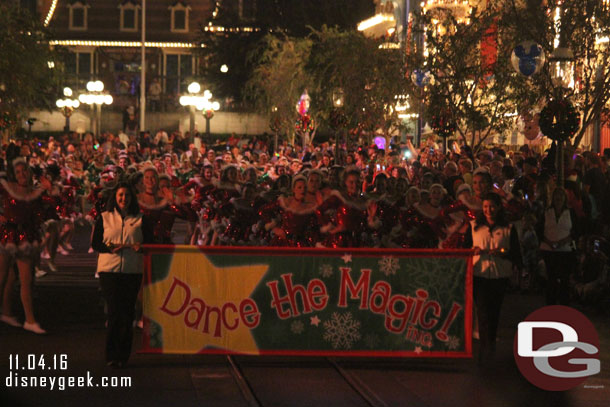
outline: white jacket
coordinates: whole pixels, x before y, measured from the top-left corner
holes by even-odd
[[[489,225],[481,225],[475,230],[476,220],[471,222],[473,247],[478,247],[484,250],[499,249],[505,249],[507,254],[511,247],[511,233],[512,225],[504,226],[496,226],[490,231]],[[482,255],[473,256],[473,275],[477,277],[490,278],[488,279],[509,278],[512,274],[512,262],[503,255],[480,254]]]
[[[109,252],[109,246],[113,245],[128,244],[143,244],[142,219],[142,214],[132,215],[127,215],[124,219],[116,209],[112,212],[106,211],[102,213],[95,226],[93,237],[92,247],[100,252],[97,265],[97,272],[143,273],[143,255],[130,248],[126,248],[116,253]]]
[[[570,237],[572,229],[572,224],[571,215],[569,209],[565,209],[557,220],[554,208],[552,207],[545,210],[544,238],[550,241],[559,241]],[[543,240],[540,245],[540,250],[547,251],[557,251],[568,252],[572,251],[571,241],[560,246],[554,249]]]

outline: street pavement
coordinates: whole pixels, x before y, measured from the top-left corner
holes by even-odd
[[[58,256],[59,271],[37,279],[35,291],[35,305],[37,317],[49,335],[40,336],[0,323],[0,406],[303,406],[585,406],[600,407],[610,405],[610,323],[607,313],[587,312],[600,337],[601,373],[588,379],[576,388],[563,392],[548,392],[531,385],[519,372],[514,361],[512,347],[517,324],[533,311],[544,305],[542,297],[534,294],[508,293],[503,307],[496,360],[481,367],[471,359],[328,358],[235,356],[134,354],[126,369],[112,369],[104,364],[104,313],[94,273],[96,255],[87,253],[90,229],[79,229],[73,242],[75,251],[67,256]],[[32,388],[14,387],[20,376],[53,377],[55,388]],[[131,379],[130,387],[103,387],[102,377]],[[9,371],[9,357],[16,355],[27,369]],[[84,376],[83,387],[68,387],[67,376]],[[34,363],[29,371],[27,364],[34,361],[38,362],[43,354],[46,367]],[[141,335],[138,329],[133,347],[137,350]],[[184,224],[178,224],[176,241],[184,230]],[[64,361],[67,369],[61,370],[59,361]],[[64,379],[66,388],[58,389]],[[16,302],[13,309],[20,310],[20,305]]]

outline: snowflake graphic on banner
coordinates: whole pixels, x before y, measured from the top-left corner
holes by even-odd
[[[332,277],[333,273],[333,269],[331,265],[329,264],[324,264],[319,267],[320,272],[320,275],[322,275],[322,277],[327,278]]]
[[[387,276],[394,275],[398,269],[400,269],[399,261],[397,258],[390,256],[385,256],[378,262],[379,266],[379,270]]]
[[[353,343],[357,342],[362,337],[359,331],[361,323],[353,318],[350,312],[341,314],[335,311],[332,315],[331,320],[324,322],[324,326],[325,332],[323,336],[324,340],[331,343],[334,349],[342,348],[346,349],[350,349]]]
[[[458,349],[458,348],[460,345],[460,341],[458,337],[454,336],[450,336],[446,344],[448,348],[449,349],[453,350]]]
[[[293,321],[290,328],[292,333],[297,334],[301,334],[303,331],[304,333],[304,326],[303,322],[299,321]]]

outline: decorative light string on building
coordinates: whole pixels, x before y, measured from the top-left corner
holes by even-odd
[[[82,40],[54,40],[49,42],[51,46],[59,45],[62,46],[82,46],[105,47],[141,47],[141,41],[104,41]],[[170,42],[147,42],[145,42],[145,47],[158,48],[193,48],[198,46],[192,43]]]
[[[53,1],[50,7],[47,15],[44,22],[44,26],[47,27],[49,24],[54,14],[54,12],[56,8],[58,0],[53,0]]]

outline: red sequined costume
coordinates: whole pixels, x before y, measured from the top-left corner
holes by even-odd
[[[367,231],[367,213],[365,200],[359,197],[353,197],[341,194],[337,191],[333,191],[327,200],[322,203],[318,209],[318,215],[322,222],[323,226],[321,231],[324,233],[331,231],[338,226],[340,230],[329,235],[324,241],[323,245],[326,247],[338,248],[343,247],[362,247],[363,236]],[[325,213],[330,209],[335,209],[335,215],[330,217],[330,223],[324,222],[326,219]]]
[[[406,248],[433,248],[437,247],[438,238],[434,226],[434,219],[424,215],[414,207],[412,206],[408,208],[401,208],[399,215],[399,219],[400,229],[394,239],[394,241],[398,246]]]
[[[76,217],[77,213],[75,210],[77,190],[80,187],[74,177],[70,177],[61,183],[62,191],[60,195],[58,204],[57,211],[61,219],[72,219]]]
[[[465,234],[459,231],[463,224],[475,219],[475,212],[461,201],[459,200],[442,209],[439,215],[439,219],[443,226],[444,236],[440,236],[440,241],[439,248],[446,249],[455,249],[464,248]]]
[[[462,248],[464,240],[464,234],[460,233],[459,229],[462,224],[474,218],[473,212],[465,205],[461,202],[457,201],[443,208],[433,217],[424,213],[415,207],[411,207],[407,209],[402,209],[400,213],[400,221],[401,229],[395,242],[402,247],[415,248],[442,248],[446,249],[455,248]]]
[[[252,226],[258,221],[257,213],[262,202],[256,199],[250,201],[240,198],[233,198],[229,200],[231,214],[226,221],[229,224],[221,235],[221,243],[231,245],[242,245],[253,244],[255,240]]]
[[[393,228],[399,223],[400,213],[399,208],[396,204],[389,201],[388,196],[384,194],[376,199],[373,199],[377,206],[376,214],[381,222],[381,226],[371,234],[372,242],[373,246],[378,247],[381,245],[382,241],[385,243],[389,237]]]
[[[139,200],[140,209],[144,216],[144,221],[148,222],[148,226],[153,232],[153,239],[155,244],[173,244],[172,237],[172,229],[176,217],[194,221],[196,220],[196,216],[190,208],[190,204],[182,204],[178,203],[170,204],[165,199],[154,205],[148,205]]]
[[[281,220],[278,226],[284,233],[285,237],[273,234],[270,245],[275,246],[306,247],[314,247],[318,240],[318,226],[316,209],[313,204],[300,211],[296,211],[288,206],[285,198],[282,195],[278,200],[280,212]]]
[[[56,218],[56,214],[53,210],[51,201],[42,188],[37,188],[26,195],[22,195],[15,191],[7,181],[0,179],[0,196],[3,212],[0,218],[0,252],[4,252],[21,257],[37,257],[41,238],[41,227],[45,220],[52,218]]]
[[[104,187],[100,186],[96,186],[92,189],[87,197],[87,201],[92,204],[92,208],[88,213],[86,217],[88,220],[94,222],[97,218],[105,209],[106,203],[103,197]]]

